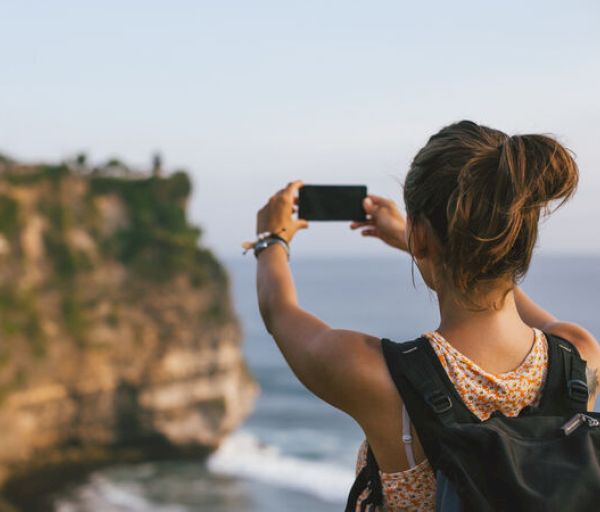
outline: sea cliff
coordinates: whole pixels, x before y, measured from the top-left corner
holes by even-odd
[[[240,348],[241,329],[232,304],[228,274],[209,249],[201,245],[201,228],[189,224],[185,211],[192,187],[187,173],[179,171],[164,177],[159,165],[150,173],[134,172],[115,160],[100,168],[89,168],[82,157],[74,161],[55,165],[24,165],[0,157],[0,487],[6,508],[48,492],[66,478],[105,463],[167,457],[203,457],[212,450],[250,413],[258,388],[247,367]]]

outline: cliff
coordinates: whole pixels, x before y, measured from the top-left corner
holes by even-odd
[[[250,413],[257,389],[240,352],[241,329],[232,306],[227,272],[209,250],[200,246],[201,230],[187,223],[186,205],[190,192],[190,180],[183,171],[167,176],[134,173],[115,160],[102,169],[87,169],[84,159],[69,164],[25,166],[2,157],[0,161],[0,483],[5,495],[18,503],[25,495],[49,490],[61,477],[105,462],[179,456],[202,456],[210,451]]]

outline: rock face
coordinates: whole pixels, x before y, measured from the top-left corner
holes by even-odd
[[[210,251],[198,245],[201,230],[187,223],[185,209],[191,188],[187,175],[180,171],[168,177],[136,175],[121,167],[91,170],[80,165],[24,166],[0,160],[0,483],[9,487],[37,473],[116,460],[138,460],[150,457],[205,454],[211,450],[250,413],[258,388],[247,369],[240,350],[241,330],[231,303],[228,275]]]

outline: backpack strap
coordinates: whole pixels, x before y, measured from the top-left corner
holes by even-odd
[[[445,427],[458,423],[471,423],[480,421],[466,406],[449,378],[429,341],[424,335],[410,342],[398,343],[386,338],[382,338],[382,351],[391,376],[403,400],[427,457],[434,468],[440,455],[437,432]]]
[[[367,442],[366,462],[356,478],[348,496],[345,512],[355,512],[356,506],[358,499],[365,489],[369,489],[369,493],[360,505],[360,512],[366,512],[369,505],[376,507],[383,504],[383,498],[382,485],[379,473],[379,468],[372,451],[371,447]]]
[[[345,512],[355,512],[355,508],[359,497],[366,488],[368,488],[370,479],[369,476],[370,469],[365,464],[362,468],[356,477],[353,484],[348,497],[345,509]]]
[[[570,347],[565,344],[566,340],[564,339],[557,344],[562,350],[562,356],[565,372],[566,387],[568,399],[571,406],[577,412],[586,412],[589,393],[585,372],[586,368],[586,363],[580,356],[576,348],[573,344],[567,342]]]
[[[542,414],[553,415],[564,415],[587,411],[589,394],[586,378],[586,361],[582,359],[575,345],[563,338],[543,331],[548,343],[548,372],[538,407]]]
[[[439,429],[457,422],[465,422],[480,421],[466,407],[451,382],[427,338],[421,337],[414,340],[402,343],[392,341],[386,338],[381,339],[382,351],[390,374],[409,413],[427,457],[434,468],[441,452],[437,442]],[[370,510],[369,505],[376,506],[382,504],[383,496],[378,465],[369,444],[367,443],[366,463],[356,477],[347,501],[345,512],[355,512],[358,499],[365,489],[370,489],[369,493],[361,505],[361,511]]]

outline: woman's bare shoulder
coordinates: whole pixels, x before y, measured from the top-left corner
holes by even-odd
[[[351,415],[360,423],[362,418],[372,416],[373,412],[387,406],[395,388],[386,367],[381,345],[381,338],[361,332],[344,329],[331,329],[324,332],[312,346],[312,372],[319,377],[314,381],[318,384],[309,389],[320,398]]]

